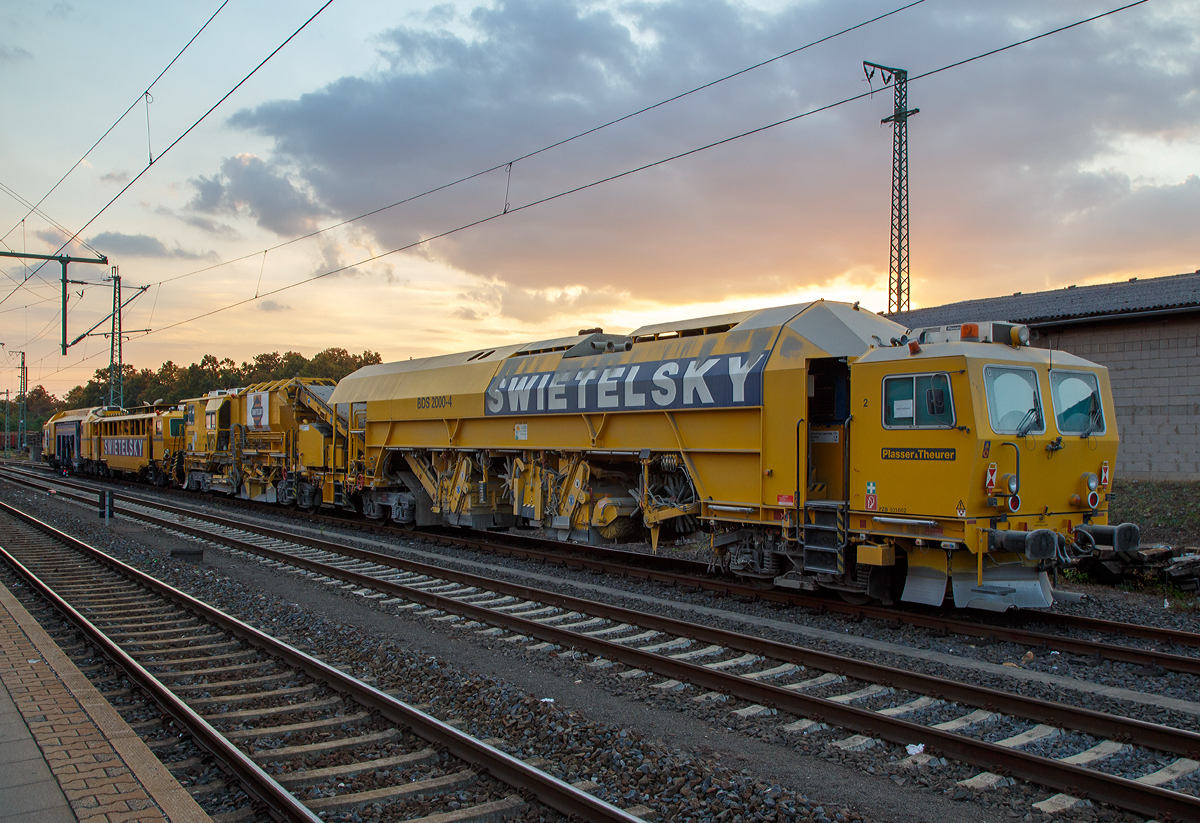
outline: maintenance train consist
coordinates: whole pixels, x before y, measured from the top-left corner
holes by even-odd
[[[121,470],[104,441],[84,459],[61,437],[115,421],[146,419],[143,474],[200,489],[311,508],[326,505],[415,527],[446,525],[492,528],[532,525],[559,539],[594,543],[671,538],[704,531],[726,570],[765,586],[835,590],[848,600],[942,604],[949,592],[956,606],[995,610],[1050,607],[1053,597],[1046,570],[1102,545],[1129,552],[1139,545],[1136,525],[1109,526],[1107,512],[1118,439],[1107,369],[1078,357],[1029,346],[1027,327],[991,321],[912,330],[850,304],[816,302],[644,327],[624,336],[589,330],[572,337],[364,367],[334,386],[299,379],[217,393],[170,408],[115,414],[106,409],[65,412],[47,424],[50,460],[88,471]]]

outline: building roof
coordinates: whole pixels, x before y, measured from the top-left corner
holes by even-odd
[[[1079,322],[1084,319],[1097,319],[1150,311],[1200,309],[1200,270],[1190,273],[1147,279],[1134,278],[1126,282],[1070,287],[1049,291],[979,299],[925,308],[888,316],[909,328],[944,325],[972,321],[999,320],[1040,325],[1052,325],[1056,322]]]

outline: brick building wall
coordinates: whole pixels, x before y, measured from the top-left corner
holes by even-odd
[[[1120,441],[1115,476],[1123,479],[1200,480],[1200,356],[1196,347],[1200,336],[1200,311],[1126,321],[1109,317],[1100,322],[1040,327],[1035,345],[1070,352],[1108,367],[1116,409]]]

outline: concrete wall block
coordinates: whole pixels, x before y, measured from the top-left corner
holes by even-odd
[[[1151,460],[1151,471],[1159,474],[1176,476],[1185,475],[1195,472],[1195,464],[1171,460]]]
[[[1042,333],[1036,345],[1079,355],[1108,369],[1116,411],[1113,423],[1122,437],[1114,470],[1118,476],[1145,479],[1200,479],[1200,311],[1189,315],[1147,319],[1131,322],[1070,325]]]

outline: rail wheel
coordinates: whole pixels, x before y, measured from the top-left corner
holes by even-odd
[[[837,591],[842,600],[852,605],[865,605],[870,602],[872,598],[867,594],[863,592],[859,592],[842,590]]]

